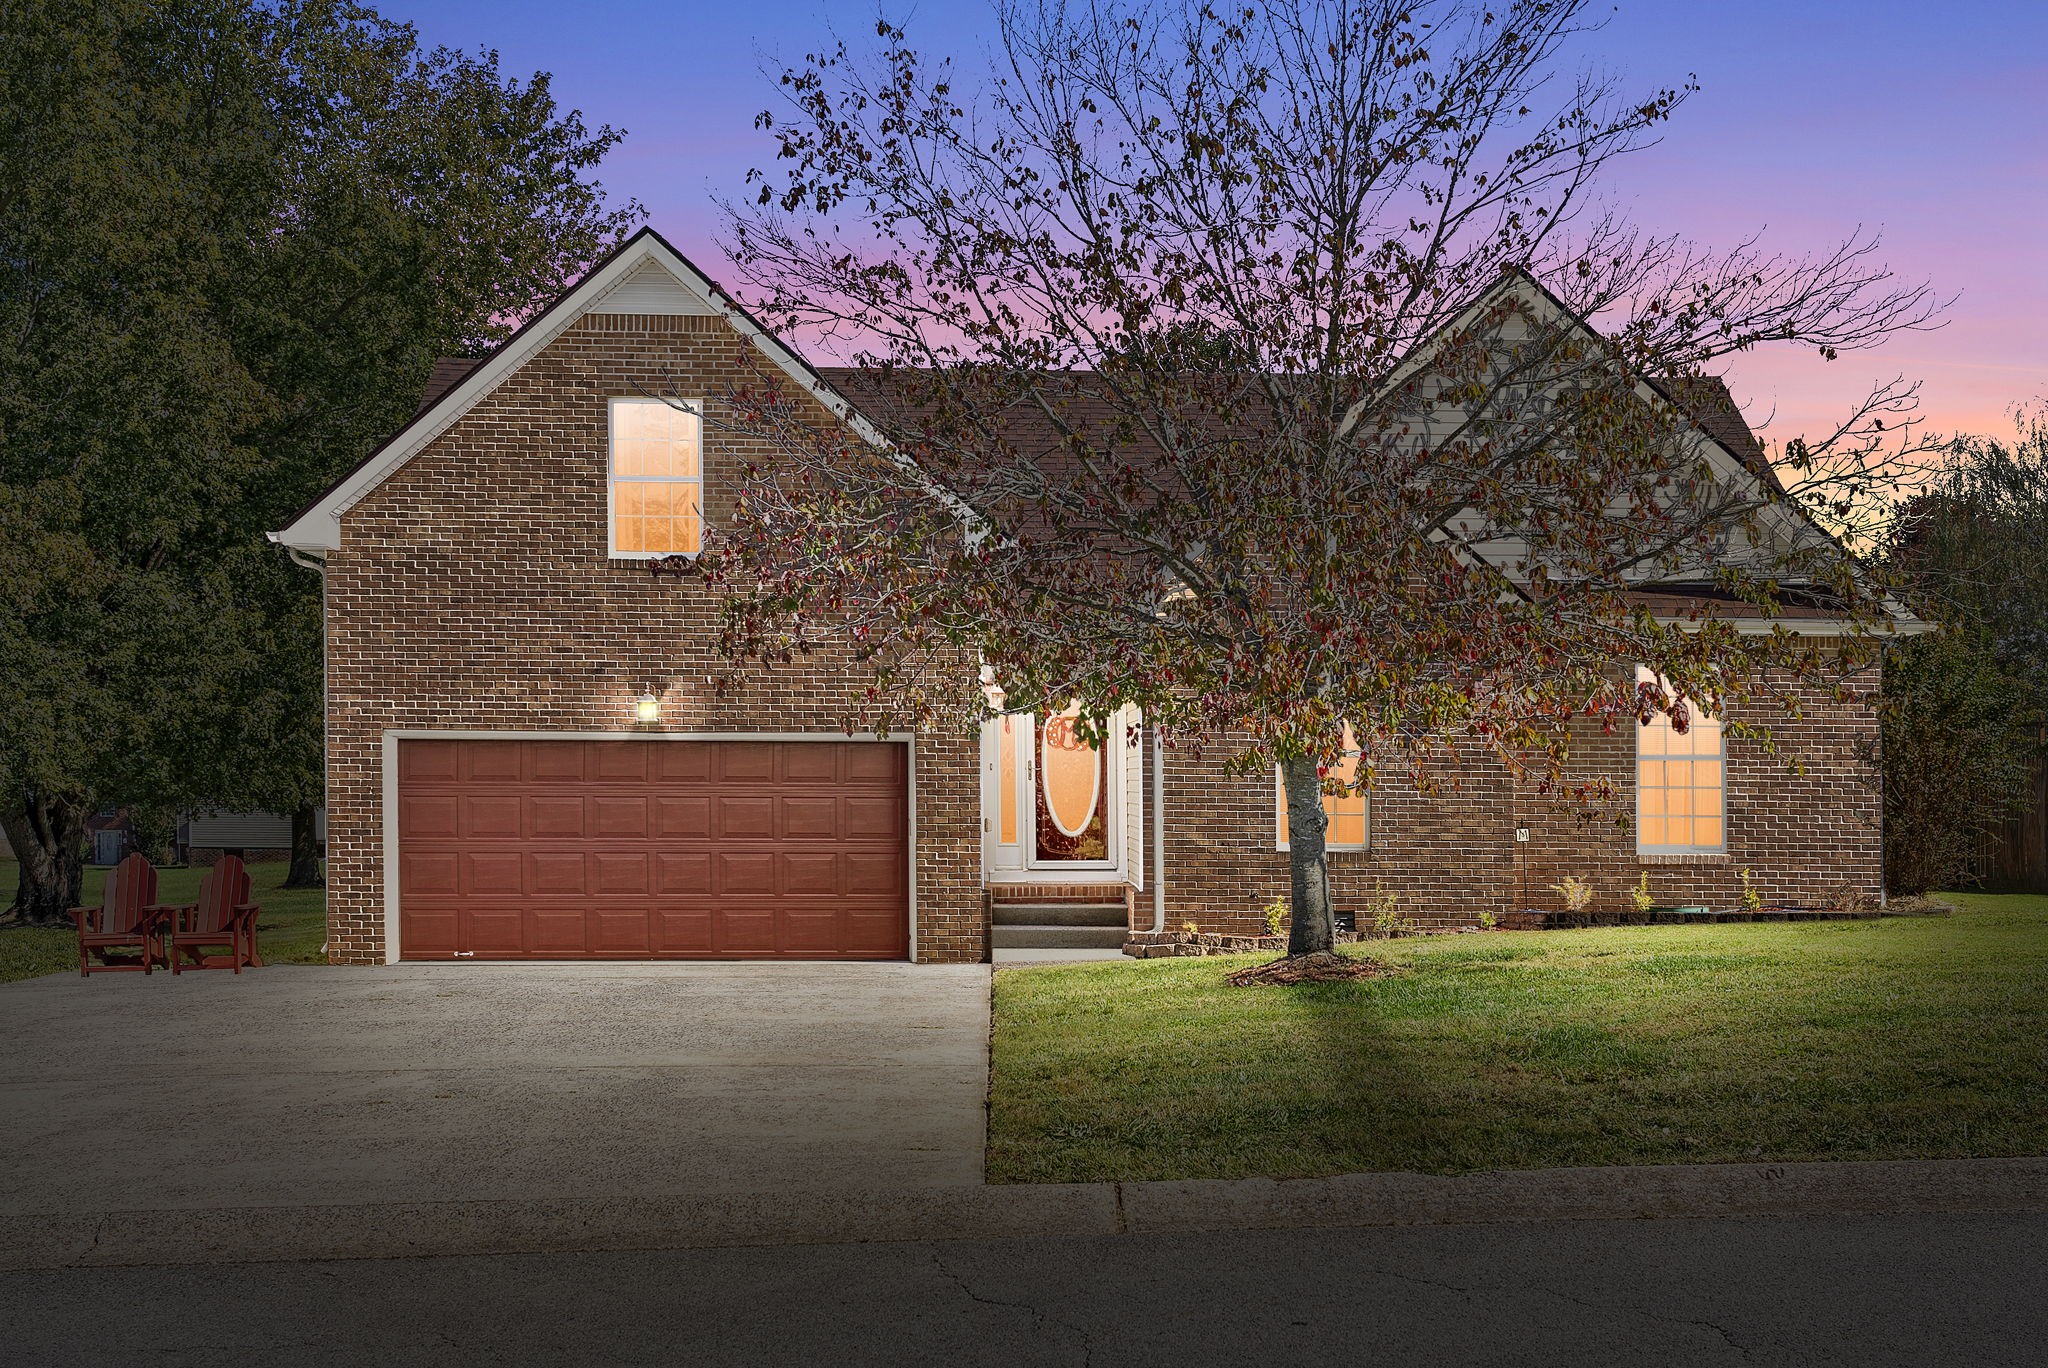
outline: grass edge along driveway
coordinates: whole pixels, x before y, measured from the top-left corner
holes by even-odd
[[[1032,1182],[1308,1176],[1368,1170],[1452,1171],[1585,1165],[2048,1154],[2048,896],[1960,894],[1954,917],[1417,937],[1370,947],[1407,972],[1381,980],[1287,988],[1228,988],[1222,977],[1251,958],[1128,961],[1002,971],[995,978],[989,1159],[991,1182]]]
[[[249,864],[253,898],[261,907],[258,923],[258,946],[265,963],[325,963],[325,890],[281,888],[289,869],[288,861]],[[77,972],[77,936],[69,923],[59,928],[0,927],[0,984],[56,972]],[[194,902],[205,868],[160,868],[157,901],[172,905]],[[17,860],[0,858],[0,911],[11,902],[20,873]],[[99,905],[108,869],[93,867],[85,871],[84,905]]]

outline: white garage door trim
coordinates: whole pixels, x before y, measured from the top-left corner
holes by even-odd
[[[400,741],[418,740],[645,741],[882,742],[905,745],[907,762],[909,959],[918,962],[917,769],[914,737],[883,736],[870,732],[677,732],[646,730],[608,731],[561,731],[437,729],[388,729],[383,733],[381,810],[384,896],[385,964],[398,964],[401,955],[398,876],[398,752]]]

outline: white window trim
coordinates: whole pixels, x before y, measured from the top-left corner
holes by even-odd
[[[1326,840],[1324,850],[1339,852],[1364,852],[1370,850],[1372,831],[1372,805],[1369,788],[1359,794],[1363,801],[1361,841],[1354,843],[1339,843]],[[1291,851],[1291,843],[1281,836],[1282,826],[1281,815],[1286,806],[1285,780],[1277,763],[1274,770],[1276,801],[1274,817],[1274,831],[1275,851],[1284,853]]]
[[[1691,844],[1645,844],[1641,838],[1643,820],[1641,770],[1644,757],[1641,744],[1647,726],[1637,725],[1632,785],[1635,796],[1636,854],[1644,856],[1680,855],[1725,855],[1728,850],[1729,828],[1728,769],[1725,734],[1721,719],[1716,717],[1717,751],[1711,755],[1694,753],[1681,758],[1689,760],[1712,759],[1718,763],[1721,777],[1720,788],[1721,805],[1720,822],[1721,841],[1713,845]],[[1640,683],[1645,667],[1638,667],[1638,679]],[[1656,682],[1663,684],[1661,677]]]
[[[681,555],[693,560],[701,555],[703,521],[705,464],[703,402],[696,399],[679,399],[672,404],[665,400],[635,395],[611,396],[607,408],[606,497],[605,516],[607,555],[611,560],[642,561]],[[700,551],[693,552],[626,551],[619,548],[616,541],[615,489],[618,479],[615,472],[616,412],[620,404],[659,403],[671,408],[678,408],[698,420],[698,473],[696,477],[632,477],[639,483],[695,484],[697,488],[700,525]]]

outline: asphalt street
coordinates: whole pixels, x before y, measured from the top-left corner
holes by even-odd
[[[2031,1213],[1594,1221],[1104,1237],[60,1270],[0,1274],[0,1354],[8,1364],[689,1364],[1191,1365],[1196,1364],[2039,1365],[2048,1336],[2048,1217]]]

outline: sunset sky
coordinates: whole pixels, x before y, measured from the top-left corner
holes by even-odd
[[[1661,145],[1615,166],[1608,191],[1640,225],[1724,248],[1761,229],[1769,246],[1797,254],[1823,249],[1860,226],[1882,230],[1887,262],[1955,299],[1946,327],[1827,363],[1807,353],[1763,352],[1737,360],[1728,376],[1750,419],[1770,442],[1831,427],[1874,379],[1901,373],[1924,382],[1923,409],[1931,429],[2009,433],[2008,406],[2048,395],[2048,5],[2033,0],[1638,0],[1620,5],[1605,31],[1588,39],[1582,56],[1645,91],[1696,75],[1703,89],[1678,113]],[[773,154],[751,117],[773,100],[767,68],[778,69],[825,42],[828,25],[855,42],[871,33],[876,6],[787,0],[710,4],[648,0],[384,0],[387,15],[414,20],[426,42],[499,49],[510,71],[552,70],[559,100],[630,134],[601,174],[608,187],[643,201],[655,225],[716,277],[724,273],[713,194],[741,192],[746,171]],[[991,20],[983,0],[928,0],[883,6],[925,50],[958,54],[979,70]]]

